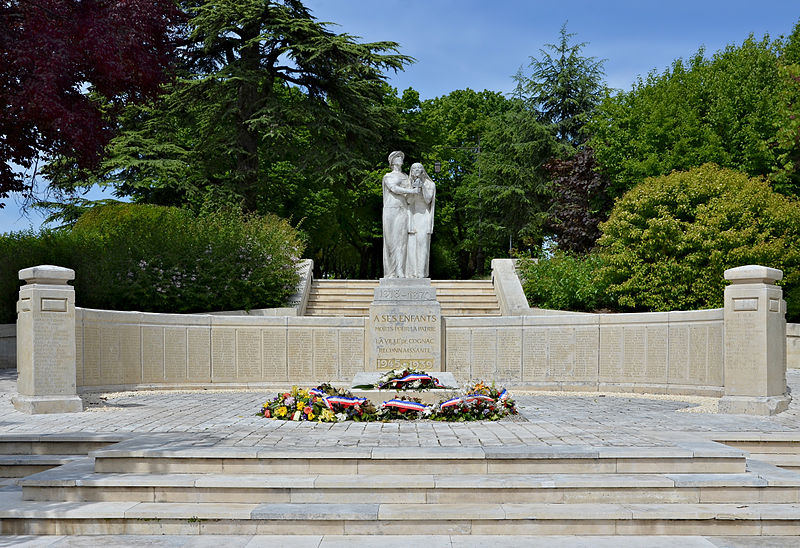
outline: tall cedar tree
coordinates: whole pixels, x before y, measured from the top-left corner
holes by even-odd
[[[29,170],[40,157],[69,155],[79,168],[90,168],[98,164],[102,150],[114,133],[113,115],[123,106],[155,94],[165,79],[173,47],[171,30],[182,20],[173,0],[0,0],[0,198],[8,197],[9,192],[26,190],[25,180],[12,164]]]
[[[360,146],[378,138],[380,120],[370,116],[375,103],[382,101],[385,69],[398,70],[413,59],[397,54],[397,44],[393,42],[359,43],[351,35],[334,33],[315,19],[301,2],[296,0],[206,0],[190,11],[194,16],[190,21],[189,76],[185,83],[185,98],[200,101],[210,93],[224,98],[233,132],[229,148],[235,152],[235,163],[232,168],[236,185],[246,211],[257,211],[259,198],[260,143],[264,137],[276,132],[292,118],[291,108],[308,117],[309,123],[304,125],[313,133],[335,133],[338,149],[327,151],[347,153],[346,148]],[[284,99],[285,93],[276,93],[276,89],[298,88],[307,99],[291,105]],[[199,134],[200,141],[214,137]],[[331,154],[331,161],[336,162],[336,154]]]
[[[560,30],[560,37],[557,44],[545,44],[545,49],[540,49],[540,58],[530,57],[531,76],[527,79],[518,72],[514,79],[518,82],[515,94],[523,93],[537,112],[540,122],[554,127],[557,139],[563,143],[576,146],[586,140],[582,130],[592,111],[602,98],[605,91],[603,80],[603,61],[593,57],[585,57],[581,53],[587,43],[569,43],[576,34],[567,32],[565,23]]]

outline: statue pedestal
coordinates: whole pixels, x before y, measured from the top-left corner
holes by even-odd
[[[436,298],[436,290],[431,284],[430,279],[381,278],[379,286],[375,289],[374,300],[370,306],[367,327],[367,371],[383,371],[393,369],[411,368],[428,372],[442,370],[442,328],[441,307]]]

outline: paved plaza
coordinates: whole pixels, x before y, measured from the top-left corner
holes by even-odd
[[[676,436],[711,440],[715,433],[763,433],[800,432],[800,404],[793,402],[788,411],[772,417],[714,414],[715,398],[626,394],[512,393],[521,415],[508,420],[482,423],[445,423],[428,421],[384,423],[351,423],[332,424],[267,420],[256,415],[264,401],[275,394],[270,390],[209,390],[84,394],[89,406],[84,413],[52,415],[26,415],[15,410],[10,401],[15,392],[16,370],[0,370],[0,435],[107,434],[113,440],[173,442],[178,446],[219,446],[295,448],[403,446],[431,447],[547,445],[645,447],[669,446]],[[380,546],[473,547],[499,546],[596,547],[642,547],[679,546],[683,548],[760,547],[787,547],[799,545],[796,537],[714,537],[710,536],[650,537],[572,537],[538,536],[491,537],[443,535],[422,537],[404,536],[381,537]],[[250,535],[218,536],[119,536],[0,536],[0,546],[58,547],[131,546],[198,547],[204,546],[322,548],[376,546],[375,537],[323,535],[301,535],[289,537]],[[790,370],[786,376],[793,393],[800,394],[800,371]],[[0,484],[0,496],[17,492],[13,479]]]
[[[580,395],[538,393],[533,395],[513,395],[520,412],[520,418],[490,423],[449,423],[425,421],[401,423],[316,423],[269,420],[255,415],[274,390],[226,391],[209,390],[115,394],[102,400],[103,394],[92,394],[85,397],[93,403],[83,414],[27,415],[15,410],[10,401],[15,389],[16,370],[0,370],[0,434],[115,433],[119,434],[184,433],[212,444],[243,446],[478,446],[517,445],[577,445],[643,447],[663,445],[664,433],[695,433],[730,432],[800,432],[800,401],[793,401],[788,411],[772,417],[763,417],[696,412],[699,404],[713,408],[714,399],[659,396],[655,399],[637,395],[604,394]],[[788,370],[787,380],[794,394],[800,394],[800,370]]]

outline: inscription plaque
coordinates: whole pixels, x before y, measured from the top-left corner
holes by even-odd
[[[316,328],[313,332],[313,374],[315,379],[319,379],[320,382],[327,382],[336,380],[338,371],[339,352],[338,345],[338,335],[336,329],[332,328]]]
[[[364,370],[365,357],[364,352],[365,337],[363,329],[339,329],[339,336],[340,368],[340,380],[351,379],[357,374]]]
[[[381,279],[379,287],[375,291],[375,297],[370,307],[367,329],[369,339],[367,366],[367,371],[412,368],[428,371],[441,371],[442,326],[441,307],[435,297],[435,289],[430,284],[430,279]]]
[[[151,326],[142,326],[142,358],[144,382],[162,382],[165,380],[164,357],[164,328]]]
[[[311,328],[291,327],[288,332],[288,368],[289,378],[304,381],[311,381],[313,376],[312,373],[313,354],[312,341],[313,337]]]
[[[237,329],[236,333],[237,351],[237,381],[253,381],[260,380],[262,375],[261,366],[261,351],[262,345],[260,329]]]
[[[669,326],[669,382],[675,384],[685,383],[688,379],[689,375],[689,327],[684,325]]]
[[[287,336],[285,328],[266,328],[262,330],[263,348],[263,372],[264,380],[271,381],[281,381],[288,380],[287,363],[287,349],[286,340]]]
[[[506,382],[513,381],[517,379],[521,379],[522,369],[522,332],[521,328],[513,328],[509,329],[498,329],[497,340],[497,379]]]
[[[646,329],[647,349],[646,362],[646,376],[649,382],[666,382],[667,378],[668,344],[668,333],[669,331],[667,326],[648,326]]]
[[[496,370],[497,342],[496,329],[473,329],[472,336],[472,354],[473,358],[472,371],[472,377],[477,380],[486,380],[494,378]]]
[[[623,347],[624,351],[623,374],[622,382],[627,382],[632,379],[642,379],[645,375],[645,327],[623,327]]]
[[[544,328],[526,327],[523,330],[523,380],[527,382],[549,380],[548,360],[547,332]]]
[[[169,327],[165,329],[165,379],[169,381],[186,381],[187,347],[186,328],[181,327],[177,328]]]
[[[120,368],[120,355],[119,326],[112,324],[113,325],[101,327],[101,372],[100,383],[103,385],[113,385],[124,384],[124,375]]]
[[[599,368],[601,381],[612,382],[625,382],[623,363],[624,352],[623,351],[623,327],[601,327],[600,332],[600,359]]]
[[[466,379],[471,378],[470,366],[471,362],[470,356],[471,348],[471,330],[467,328],[450,328],[447,333],[446,342],[446,369],[459,378]]]
[[[707,379],[707,371],[708,333],[706,325],[690,326],[690,345],[689,368],[689,382],[699,384],[705,384]]]
[[[100,384],[100,350],[101,346],[100,337],[100,331],[99,327],[92,325],[86,325],[83,330],[84,334],[83,344],[84,354],[84,383],[88,386],[95,386]]]
[[[711,386],[723,386],[724,353],[723,338],[723,326],[720,321],[720,324],[708,326],[708,349],[707,372],[707,384]]]
[[[212,331],[212,380],[221,380],[234,381],[236,377],[236,336],[235,329],[227,328],[214,328]]]
[[[576,380],[597,380],[599,364],[599,328],[595,327],[589,328],[577,328],[575,336],[575,367],[574,374]]]
[[[187,333],[188,342],[187,363],[187,369],[188,379],[192,382],[196,382],[209,381],[211,377],[211,328],[203,327],[189,327]]]
[[[563,381],[569,380],[573,377],[574,367],[574,354],[575,346],[574,337],[575,333],[573,328],[557,328],[548,329],[548,339],[549,369],[550,375],[554,380]]]
[[[142,382],[141,346],[140,333],[140,329],[138,325],[121,325],[119,332],[119,337],[120,363],[123,374],[123,380],[125,384],[136,384]]]

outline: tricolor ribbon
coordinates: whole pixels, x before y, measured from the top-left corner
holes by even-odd
[[[383,402],[382,407],[391,407],[399,409],[421,412],[425,411],[429,407],[424,404],[411,401],[403,400],[392,399],[391,401]]]
[[[456,397],[441,403],[439,408],[445,408],[455,406],[459,404],[464,400],[460,397]]]
[[[492,397],[480,394],[471,394],[464,396],[464,400],[468,402],[479,400],[486,401],[494,402],[495,401]]]
[[[348,407],[363,404],[368,399],[364,398],[359,398],[355,397],[351,398],[340,396],[330,396],[325,399],[327,404],[336,404]]]

